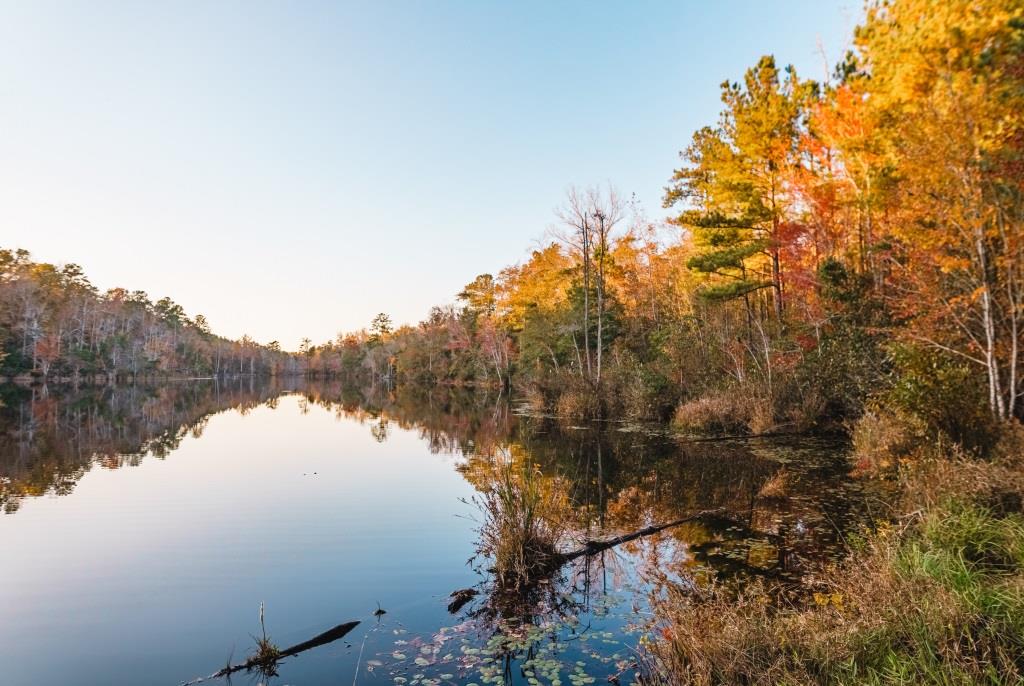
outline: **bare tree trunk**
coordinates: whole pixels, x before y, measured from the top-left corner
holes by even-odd
[[[581,229],[582,236],[583,254],[584,284],[584,299],[583,326],[584,348],[586,363],[586,375],[589,381],[592,375],[591,356],[591,351],[589,339],[589,319],[590,271],[590,256],[589,225],[585,219]]]
[[[998,358],[995,319],[993,308],[989,252],[985,240],[982,228],[978,227],[975,233],[975,248],[977,253],[979,270],[982,278],[981,300],[982,308],[982,319],[985,337],[985,362],[989,383],[989,397],[990,407],[993,413],[998,419],[1003,420],[1007,418],[1001,385],[1001,377]]]
[[[595,211],[599,224],[599,250],[597,268],[597,335],[596,366],[596,381],[600,386],[602,371],[603,334],[604,294],[604,261],[606,248],[605,221],[604,214]]]

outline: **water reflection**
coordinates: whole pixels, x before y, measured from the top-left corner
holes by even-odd
[[[244,414],[256,406],[273,403],[287,388],[278,384],[258,383],[251,378],[231,381],[196,381],[150,386],[123,386],[68,388],[60,389],[0,385],[0,507],[7,515],[17,511],[24,498],[46,495],[69,495],[79,480],[95,465],[109,470],[137,465],[146,455],[162,459],[175,450],[186,435],[200,437],[209,416],[231,409]]]
[[[631,650],[650,619],[645,597],[663,585],[715,585],[737,590],[753,579],[767,579],[785,592],[798,592],[802,578],[838,555],[845,530],[862,520],[865,499],[859,483],[849,478],[842,447],[821,439],[684,442],[650,427],[607,424],[574,427],[550,418],[517,415],[507,397],[439,389],[357,389],[334,384],[262,383],[247,379],[228,382],[199,381],[153,386],[58,389],[3,387],[0,395],[0,506],[11,516],[30,498],[44,495],[67,496],[95,465],[109,470],[138,464],[145,459],[170,458],[186,436],[200,437],[210,415],[232,410],[243,414],[260,405],[273,410],[284,395],[297,396],[302,414],[323,409],[348,425],[358,424],[377,442],[386,443],[412,430],[429,452],[454,456],[457,471],[481,495],[494,489],[503,466],[536,472],[544,487],[561,495],[560,524],[566,533],[558,543],[562,550],[711,509],[719,512],[560,566],[516,596],[499,586],[486,555],[474,562],[479,581],[459,596],[435,599],[442,607],[451,604],[451,621],[428,634],[407,634],[390,614],[375,628],[361,669],[384,671],[397,683],[464,683],[484,677],[493,682],[517,683],[566,671],[579,681],[598,670],[603,679],[629,670]],[[452,513],[473,516],[472,509],[452,504]],[[378,562],[351,551],[368,569]],[[388,489],[384,478],[374,488]]]
[[[687,525],[670,532],[679,543],[674,559],[658,561],[681,571],[714,570],[717,575],[798,575],[808,562],[836,549],[846,523],[858,516],[863,499],[858,484],[847,479],[841,447],[824,440],[683,442],[645,428],[616,425],[582,427],[561,425],[553,419],[517,416],[504,398],[438,388],[434,391],[365,389],[297,381],[290,385],[242,379],[231,382],[198,381],[152,386],[85,388],[61,392],[5,386],[0,411],[0,505],[7,514],[15,512],[25,497],[68,494],[94,464],[109,470],[137,464],[148,455],[162,460],[188,435],[199,437],[210,415],[232,409],[243,414],[262,404],[274,408],[281,394],[300,393],[303,403],[325,408],[340,418],[362,423],[377,441],[387,441],[390,425],[417,431],[431,452],[461,456],[460,472],[480,490],[488,488],[496,460],[538,467],[545,478],[558,481],[572,500],[574,523],[585,536],[636,529],[653,522],[668,521],[702,509],[721,508],[730,518]]]

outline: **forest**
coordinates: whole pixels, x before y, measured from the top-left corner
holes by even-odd
[[[1024,335],[1024,2],[997,0],[881,0],[869,3],[850,50],[826,80],[809,79],[769,55],[721,86],[721,117],[692,134],[664,190],[667,226],[609,186],[569,190],[545,243],[520,264],[474,278],[458,295],[458,305],[434,308],[420,325],[395,327],[384,312],[364,331],[301,350],[308,373],[389,383],[497,387],[536,412],[564,418],[667,421],[678,434],[731,436],[839,431],[850,438],[852,471],[887,490],[874,525],[849,542],[847,562],[830,570],[804,602],[776,602],[771,586],[753,584],[738,598],[720,589],[672,592],[658,607],[661,635],[651,645],[661,684],[1018,683],[1024,678],[1024,512],[1024,434]]]
[[[190,319],[179,304],[166,297],[153,302],[146,292],[116,288],[100,293],[89,281],[80,266],[72,263],[61,265],[35,262],[25,249],[0,249],[0,377],[27,377],[39,380],[90,380],[129,381],[149,377],[225,376],[230,375],[272,375],[297,371],[292,356],[283,352],[277,341],[263,346],[246,336],[235,342],[213,334],[205,317],[199,313]]]
[[[458,304],[434,308],[420,324],[395,327],[383,312],[365,329],[316,346],[306,338],[297,354],[284,353],[277,342],[230,341],[213,334],[202,314],[191,318],[173,300],[118,288],[99,294],[78,266],[35,263],[25,250],[0,250],[0,326],[3,374],[56,378],[298,373],[430,386],[444,384],[508,389],[537,408],[565,416],[668,420],[687,430],[731,433],[833,429],[862,414],[868,401],[880,400],[920,416],[931,428],[964,440],[973,425],[1024,418],[1021,319],[1024,309],[1021,160],[1024,138],[1020,17],[1013,3],[949,3],[940,13],[928,2],[905,1],[871,6],[849,52],[827,81],[810,81],[766,55],[737,80],[721,84],[721,118],[693,134],[663,193],[668,222],[649,220],[644,210],[609,186],[569,190],[544,247],[496,275],[480,274],[458,294]]]
[[[1024,308],[1024,250],[1021,155],[1024,150],[1022,24],[1017,3],[935,3],[907,1],[873,4],[856,33],[854,48],[826,81],[810,81],[766,55],[737,80],[721,84],[721,118],[694,133],[664,191],[664,206],[673,213],[666,227],[611,188],[570,189],[546,244],[522,263],[473,279],[458,295],[458,305],[434,308],[419,325],[395,327],[384,313],[368,329],[321,345],[303,344],[303,366],[312,374],[394,379],[396,383],[478,385],[510,388],[534,406],[564,416],[675,420],[684,429],[732,433],[832,429],[860,416],[872,401],[918,416],[931,429],[968,442],[983,440],[973,428],[1024,416],[1021,331]]]

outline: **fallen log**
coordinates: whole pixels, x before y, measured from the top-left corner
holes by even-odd
[[[631,533],[607,539],[587,541],[583,547],[574,551],[560,554],[556,559],[559,566],[581,557],[594,555],[624,543],[655,534],[667,529],[692,521],[711,516],[720,516],[724,515],[724,510],[720,508],[713,510],[705,510],[689,516],[658,525],[649,526]]]
[[[289,657],[337,640],[345,636],[361,622],[358,621],[351,621],[339,625],[308,640],[290,647],[281,651],[281,658]]]
[[[450,614],[455,614],[471,600],[479,594],[478,590],[474,588],[465,588],[454,591],[450,595],[451,601],[447,608]]]
[[[723,507],[711,510],[704,510],[692,515],[661,524],[649,526],[631,533],[607,539],[587,541],[584,546],[576,550],[557,554],[550,559],[548,564],[544,565],[545,573],[552,573],[562,566],[578,558],[598,554],[621,544],[658,533],[665,530],[685,523],[712,516],[724,517],[726,511]],[[453,591],[449,597],[451,601],[448,607],[450,613],[455,614],[471,600],[481,592],[475,588],[471,587]]]
[[[335,641],[345,636],[361,622],[351,621],[336,626],[310,639],[279,651],[274,661],[276,663],[286,658]],[[227,676],[239,671],[250,670],[261,666],[262,660],[257,656],[253,656],[243,663],[226,666],[220,670],[206,677],[201,677],[182,683],[182,686],[192,686],[205,681]]]

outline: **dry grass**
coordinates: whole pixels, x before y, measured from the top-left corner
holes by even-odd
[[[697,593],[674,591],[660,601],[661,635],[652,645],[654,670],[648,682],[676,686],[684,684],[1007,684],[1024,682],[1024,513],[1020,510],[1024,489],[1024,461],[1019,453],[986,463],[957,458],[929,461],[904,470],[904,494],[897,515],[881,526],[801,606],[780,606],[767,586],[753,586],[739,600],[718,594],[714,589]]]
[[[827,409],[827,402],[820,390],[812,387],[799,395],[795,400],[785,405],[782,413],[786,420],[787,427],[795,433],[808,433],[818,427]]]
[[[505,463],[495,467],[493,477],[479,500],[483,516],[479,551],[494,560],[495,577],[504,589],[524,588],[554,570],[560,561],[560,547],[569,532],[567,513],[569,507],[565,489],[558,482],[546,479],[535,468],[518,466],[512,463]]]
[[[781,498],[785,497],[789,490],[790,485],[788,473],[783,469],[781,469],[763,483],[758,492],[758,497],[765,498]]]
[[[815,594],[804,608],[775,608],[767,588],[755,587],[737,601],[711,594],[704,597],[676,594],[663,603],[663,633],[655,648],[661,684],[757,684],[936,683],[989,684],[1018,683],[1024,674],[1019,655],[1024,637],[1019,621],[1024,605],[1020,569],[1004,581],[988,579],[963,562],[962,554],[926,542],[906,547],[884,542],[849,566],[835,581]]]
[[[851,433],[852,443],[852,457],[858,470],[868,472],[879,472],[890,469],[919,449],[925,442],[925,431],[921,422],[907,415],[885,410],[868,410],[852,427]]]
[[[758,406],[757,402],[739,393],[732,391],[719,391],[682,404],[676,410],[673,422],[673,427],[682,432],[692,434],[740,434],[749,432],[756,417],[758,428],[762,428],[764,413]]]
[[[249,661],[250,668],[266,676],[276,676],[278,664],[281,659],[281,652],[279,647],[266,637],[256,637],[256,648]]]
[[[265,627],[265,610],[264,605],[261,601],[259,613],[262,635],[258,637],[253,637],[257,646],[247,662],[249,669],[254,670],[265,676],[276,676],[278,664],[282,658],[281,650],[267,635]]]
[[[599,394],[582,384],[576,383],[565,389],[558,397],[555,407],[556,416],[568,419],[592,419],[600,417],[602,409]]]
[[[542,391],[535,386],[529,386],[524,392],[522,400],[523,406],[529,413],[539,415],[545,414],[548,410],[547,401]]]
[[[764,399],[758,399],[750,402],[751,410],[747,426],[750,432],[755,435],[769,433],[776,428],[776,424],[774,411],[770,402]]]

